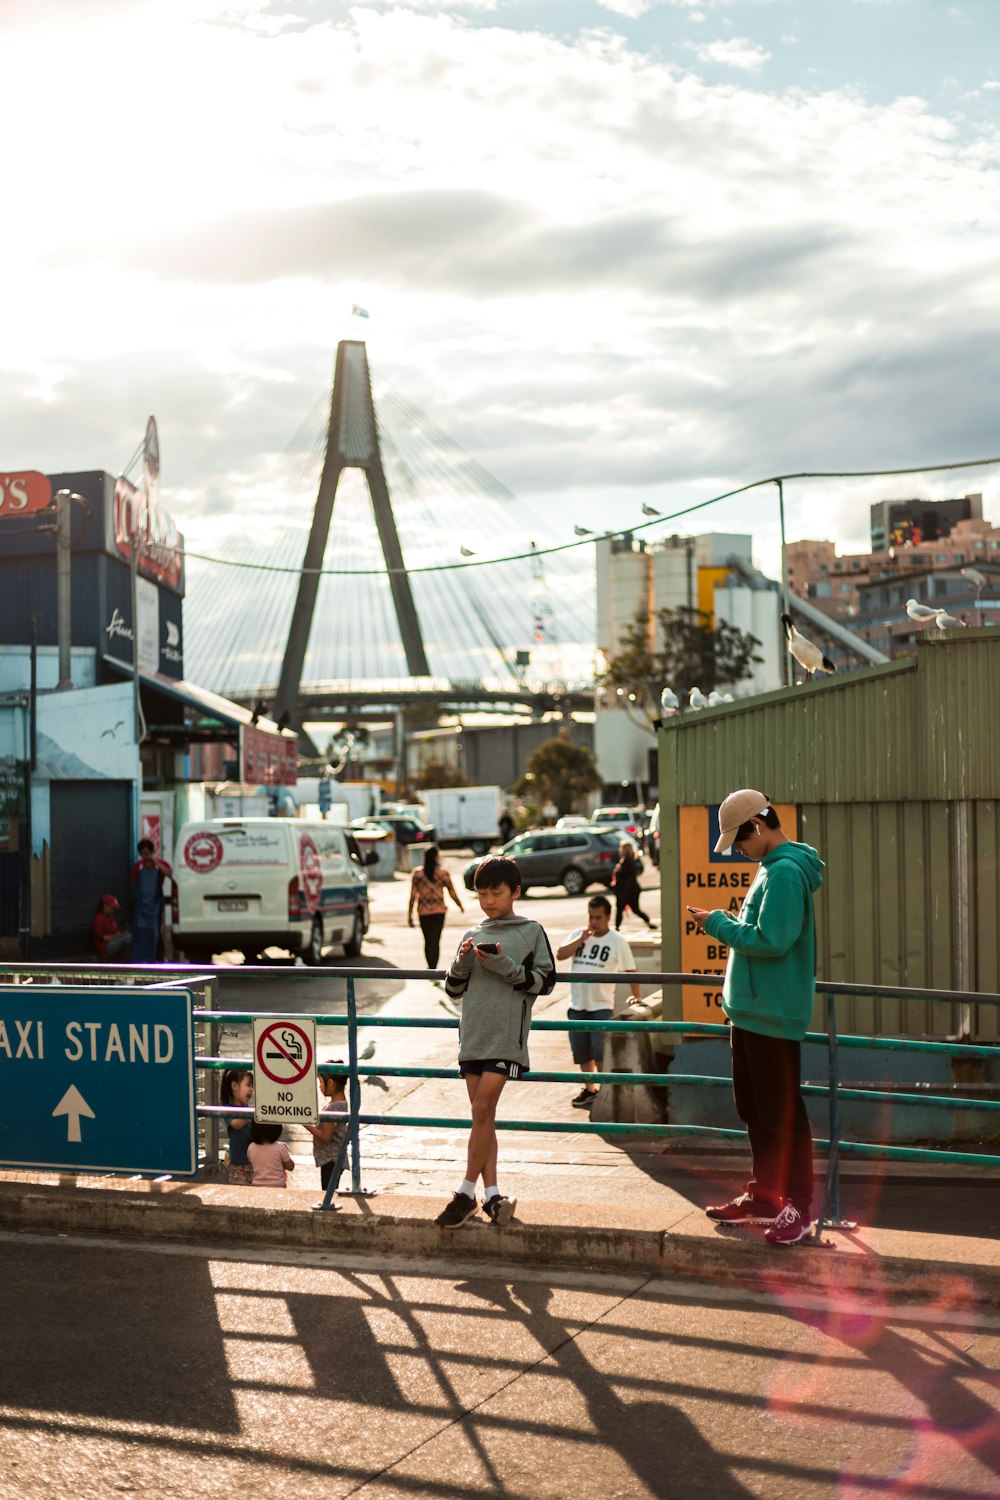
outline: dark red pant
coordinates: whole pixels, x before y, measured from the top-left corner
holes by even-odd
[[[800,1085],[801,1043],[751,1032],[733,1025],[731,1029],[734,1098],[738,1114],[747,1127],[753,1160],[753,1176],[746,1189],[757,1199],[777,1207],[789,1200],[806,1219],[810,1219],[813,1184],[812,1145],[810,1127]]]

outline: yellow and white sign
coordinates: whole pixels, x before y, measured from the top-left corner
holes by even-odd
[[[699,934],[686,908],[719,909],[736,916],[760,866],[742,859],[737,853],[716,854],[713,847],[719,836],[718,805],[679,808],[680,909],[678,913],[682,972],[724,975],[730,949],[706,934]],[[721,1020],[721,987],[685,985],[682,991],[682,1019],[691,1021],[714,1022]],[[797,807],[773,803],[783,831],[793,840],[798,838]]]

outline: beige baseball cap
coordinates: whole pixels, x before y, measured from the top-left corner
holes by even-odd
[[[719,810],[720,835],[714,847],[716,854],[729,851],[740,825],[770,809],[770,802],[761,792],[751,789],[740,789],[731,793],[722,803]]]

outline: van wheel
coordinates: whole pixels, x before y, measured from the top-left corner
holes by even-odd
[[[581,895],[586,888],[587,882],[580,870],[570,867],[564,873],[562,882],[568,894],[574,896]]]
[[[344,945],[344,955],[348,958],[356,958],[361,954],[364,931],[361,913],[356,911],[354,918],[352,932],[349,939]]]
[[[472,851],[474,855],[479,856],[485,855],[488,851],[489,846],[487,842],[483,840],[477,840],[472,843]]]
[[[313,921],[307,946],[302,951],[302,956],[305,964],[312,967],[320,965],[322,961],[323,928],[321,919],[317,915]]]

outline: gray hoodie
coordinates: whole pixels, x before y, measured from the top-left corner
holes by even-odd
[[[464,998],[460,1028],[459,1061],[504,1060],[529,1066],[527,1040],[533,1003],[538,995],[550,993],[554,987],[555,963],[547,936],[539,922],[514,915],[486,920],[464,934],[446,975],[445,990],[452,999]],[[501,951],[480,963],[472,950],[462,956],[460,947],[469,938],[476,945],[496,943]]]

